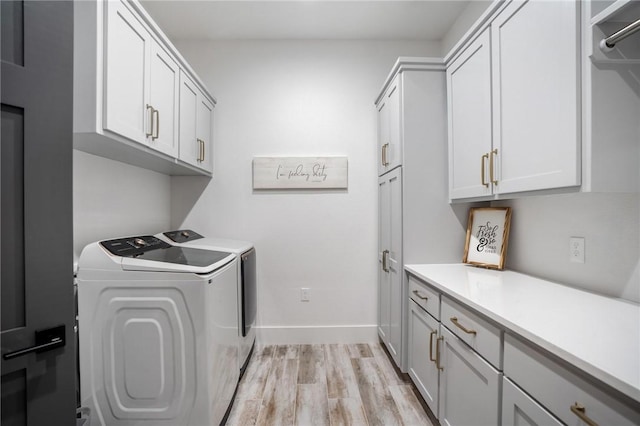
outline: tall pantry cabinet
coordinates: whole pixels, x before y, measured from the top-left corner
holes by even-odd
[[[406,371],[407,355],[405,349],[407,338],[408,291],[404,263],[448,263],[461,261],[463,250],[466,209],[462,206],[451,206],[448,201],[447,184],[447,134],[445,68],[441,59],[402,57],[397,60],[376,101],[378,116],[379,227],[378,276],[378,335],[401,371]]]

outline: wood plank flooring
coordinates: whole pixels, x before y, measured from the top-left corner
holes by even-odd
[[[239,385],[235,401],[227,422],[228,426],[266,425],[283,426],[335,426],[350,425],[365,426],[418,425],[433,426],[418,398],[412,385],[397,374],[383,348],[378,343],[363,344],[287,345],[256,347],[253,356]]]

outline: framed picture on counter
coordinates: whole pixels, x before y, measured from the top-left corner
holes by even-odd
[[[501,270],[504,268],[509,233],[511,214],[511,207],[488,207],[486,208],[471,208],[469,214],[463,263],[489,268]]]

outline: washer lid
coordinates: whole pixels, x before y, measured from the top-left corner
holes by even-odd
[[[219,251],[173,246],[152,236],[140,236],[100,242],[102,246],[112,254],[122,258],[121,265],[124,270],[151,271],[178,272],[206,273],[217,269],[233,260],[235,256],[231,253]]]

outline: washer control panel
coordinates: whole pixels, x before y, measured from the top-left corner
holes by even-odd
[[[179,230],[164,232],[164,235],[168,238],[177,243],[183,243],[199,239],[204,238],[203,236],[191,230],[186,229],[184,230]]]
[[[146,236],[136,236],[104,241],[100,242],[101,246],[114,255],[125,257],[135,257],[152,250],[171,248],[171,245],[153,236],[148,235]]]

